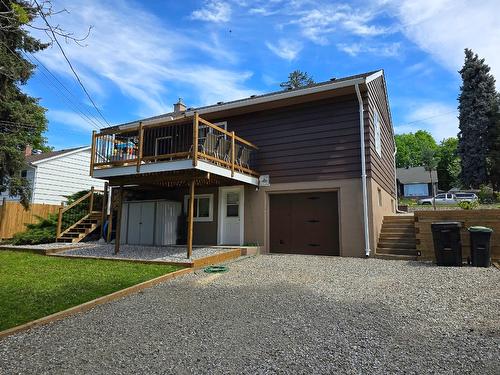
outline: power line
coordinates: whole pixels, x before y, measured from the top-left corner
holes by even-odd
[[[455,113],[457,112],[455,111],[450,111],[448,112],[442,113],[428,117],[417,120],[416,120],[409,122],[405,122],[401,125],[407,125],[416,123],[428,120],[434,118],[439,117],[450,114]]]
[[[49,29],[52,35],[62,54],[69,66],[76,78],[78,82],[91,102],[93,106],[108,126],[112,126],[105,118],[102,113],[98,108],[87,90],[83,84],[81,80],[67,56],[58,40],[54,31],[52,27],[46,18],[40,6],[36,0],[33,1],[37,6],[38,12],[45,23]]]
[[[103,125],[99,122],[97,118],[90,117],[79,108],[79,103],[77,102],[76,104],[62,92],[57,88],[51,85],[52,82],[45,72],[41,69],[40,71],[46,80],[46,85],[51,89],[58,95],[63,97],[68,102],[72,109],[78,115],[85,121],[87,121],[94,127],[99,130]],[[23,64],[26,64],[26,61],[22,60],[11,48],[0,40],[0,41],[7,49],[10,52]],[[53,73],[51,73],[40,61],[40,65],[41,65],[57,80],[60,85],[74,97],[78,100],[55,76]],[[26,53],[22,51],[27,60],[34,64]],[[35,60],[39,61],[38,59]]]

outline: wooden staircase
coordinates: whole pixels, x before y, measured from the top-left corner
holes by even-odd
[[[93,211],[92,213],[87,215],[71,226],[63,232],[58,236],[56,241],[59,242],[75,243],[79,242],[85,238],[101,226],[102,216],[102,211]]]
[[[375,257],[383,259],[416,260],[420,254],[416,247],[416,238],[414,222],[414,215],[397,215],[395,216],[385,216],[383,221],[382,228],[380,233],[377,247]]]
[[[95,190],[93,186],[88,193],[86,193],[78,199],[66,207],[62,206],[59,210],[56,238],[57,242],[75,243],[80,242],[96,230],[101,227],[104,218],[103,214],[106,206],[106,197],[103,191]],[[93,210],[97,206],[100,210]]]

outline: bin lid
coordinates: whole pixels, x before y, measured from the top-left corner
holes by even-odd
[[[490,233],[494,231],[490,228],[482,226],[471,226],[473,227],[469,227],[468,230],[470,232],[481,232]]]
[[[443,222],[434,222],[430,225],[432,226],[441,227],[462,227],[461,222],[445,221],[441,221]]]

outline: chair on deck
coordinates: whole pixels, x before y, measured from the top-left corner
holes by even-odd
[[[208,133],[204,139],[203,143],[200,146],[200,151],[206,154],[211,156],[215,156],[216,154],[217,136],[211,133]]]
[[[246,167],[244,168],[250,169],[249,162],[250,158],[251,150],[245,147],[241,147],[241,150],[237,159],[237,163],[242,167]]]
[[[229,154],[231,143],[223,137],[219,137],[217,144],[216,150],[216,154],[215,156],[220,159],[225,161],[229,161],[230,160],[230,156]]]

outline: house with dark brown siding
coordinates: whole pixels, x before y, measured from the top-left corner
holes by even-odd
[[[367,73],[333,80],[298,89],[282,91],[199,108],[186,108],[180,101],[170,113],[108,128],[93,134],[91,176],[109,181],[110,207],[107,220],[116,233],[116,249],[122,244],[157,245],[187,244],[188,256],[200,245],[260,245],[264,252],[333,255],[362,257],[373,254],[384,215],[395,213],[396,199],[393,129],[383,70]]]

